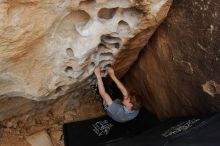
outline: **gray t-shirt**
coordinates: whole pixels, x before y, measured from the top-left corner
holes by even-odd
[[[125,122],[133,119],[138,115],[139,111],[140,110],[136,110],[128,111],[126,107],[123,105],[121,100],[119,99],[117,99],[113,101],[111,105],[107,106],[109,105],[104,105],[108,115],[114,120],[118,122]]]

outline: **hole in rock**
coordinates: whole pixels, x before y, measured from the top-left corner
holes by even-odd
[[[104,44],[99,44],[98,46],[99,52],[104,53],[112,53],[113,51],[105,46]]]
[[[106,70],[107,68],[111,66],[112,62],[111,60],[102,60],[99,62],[99,66],[100,66],[102,70]]]
[[[104,19],[109,19],[113,18],[117,10],[117,8],[103,8],[101,9],[100,9],[98,13],[98,17]]]
[[[104,69],[102,69],[101,72],[103,74],[105,74],[106,70]]]
[[[105,52],[107,53],[101,53],[99,57],[100,60],[112,60],[113,56],[113,54],[109,52]]]
[[[116,48],[116,49],[120,48],[120,43],[111,44],[105,43],[102,44],[106,47],[105,48],[111,49]]]
[[[95,62],[91,62],[90,66],[89,64],[89,69],[95,68]]]
[[[216,96],[214,95],[216,94],[218,89],[217,90],[215,81],[207,81],[206,83],[202,85],[203,91],[207,93],[212,96]]]
[[[49,94],[49,96],[53,96],[55,94],[63,92],[69,89],[69,87],[64,85],[60,85],[62,86],[59,86]]]
[[[82,1],[79,3],[79,7],[84,9],[88,9],[93,7],[93,5],[97,2],[94,0],[84,0],[86,1]]]
[[[101,70],[101,72],[102,76],[106,76],[107,75],[107,71],[103,68],[103,70]]]
[[[115,43],[114,46],[114,48],[120,48],[120,44],[119,43]]]
[[[122,42],[121,41],[121,39],[117,37],[113,37],[108,35],[102,35],[101,37],[101,41],[104,43],[113,44]]]
[[[55,93],[59,93],[60,92],[65,91],[66,86],[65,88],[65,86],[60,86],[56,88]]]
[[[73,52],[74,51],[70,48],[68,48],[67,47],[66,52],[69,57],[74,57]]]
[[[87,24],[91,17],[90,16],[86,11],[82,10],[77,10],[79,11],[74,11],[72,14],[72,16],[74,20],[75,24],[82,25],[83,25]]]
[[[98,46],[99,49],[105,48],[107,47],[103,44],[101,42]]]
[[[72,67],[71,66],[67,66],[65,70],[65,72],[69,74],[73,74],[73,72],[74,72]]]
[[[91,64],[89,65],[95,66],[95,62],[91,62]]]
[[[107,70],[110,66],[111,68],[112,61],[110,60],[103,60],[99,62],[99,66],[101,67],[101,72],[105,77],[107,74]]]
[[[122,20],[120,21],[119,21],[117,29],[117,33],[120,35],[124,35],[122,36],[127,35],[131,32],[129,31],[131,31],[128,23]]]
[[[107,69],[112,66],[109,62],[109,60],[104,66],[105,69]]]
[[[55,93],[58,93],[62,91],[62,88],[61,87],[57,87],[55,91]]]
[[[216,87],[214,85],[210,84],[209,83],[207,90],[212,93],[215,94],[216,92]]]
[[[108,68],[113,66],[111,64],[107,64],[106,67]]]

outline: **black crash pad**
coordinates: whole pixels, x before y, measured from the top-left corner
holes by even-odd
[[[128,139],[143,132],[159,123],[159,120],[154,116],[151,114],[146,112],[145,110],[141,109],[141,110],[139,114],[135,119],[125,123],[120,123],[113,121],[110,117],[106,116],[104,116],[97,118],[89,120],[81,121],[77,122],[67,123],[63,125],[64,137],[65,146],[83,146],[104,145],[112,143],[114,143],[123,139]]]
[[[177,118],[169,120],[156,127],[146,131],[138,135],[125,140],[125,139],[116,142],[109,145],[107,146],[220,146],[220,114],[218,113],[209,113],[211,114],[207,114],[193,117],[183,118]]]
[[[161,123],[153,116],[144,112],[141,112],[138,117],[134,120],[123,124],[112,121],[109,117],[105,116],[99,118],[78,122],[68,123],[63,125],[65,146],[88,146],[86,145],[95,146],[147,146],[145,145],[154,146],[214,146],[220,146],[220,113],[213,113],[191,117],[177,118],[171,119]]]

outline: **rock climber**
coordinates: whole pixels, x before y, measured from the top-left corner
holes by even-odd
[[[96,67],[94,72],[97,78],[97,82],[100,96],[103,98],[103,104],[108,116],[109,116],[114,120],[121,123],[124,122],[129,121],[133,119],[138,115],[141,105],[140,101],[133,92],[129,93],[125,87],[115,75],[114,71],[110,66],[108,69],[108,73],[111,78],[116,84],[118,88],[119,88],[123,95],[123,100],[119,99],[112,100],[112,99],[108,93],[106,92],[102,79],[101,75],[101,71],[100,67]]]

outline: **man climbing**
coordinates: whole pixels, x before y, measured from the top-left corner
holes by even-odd
[[[94,72],[97,78],[99,93],[103,99],[103,103],[104,107],[107,112],[107,116],[108,115],[114,120],[118,122],[125,122],[133,119],[138,115],[140,107],[140,103],[137,99],[133,93],[131,93],[129,94],[124,85],[119,81],[115,75],[114,71],[110,66],[108,69],[108,73],[111,78],[116,84],[118,88],[119,88],[123,95],[123,100],[118,99],[112,100],[112,99],[108,93],[105,90],[102,79],[101,74],[100,67],[97,67]]]

